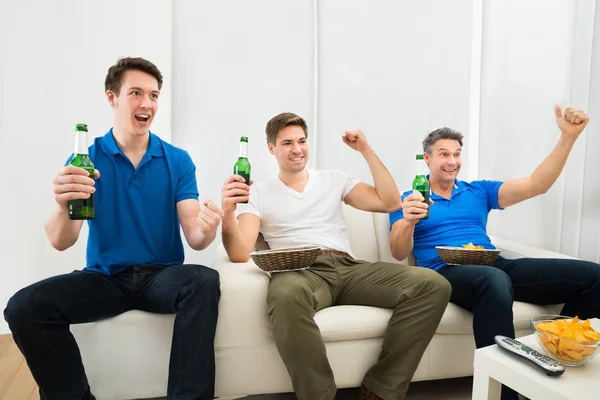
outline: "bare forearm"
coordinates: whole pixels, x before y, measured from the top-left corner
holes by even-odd
[[[81,228],[84,222],[80,220],[70,220],[68,216],[68,212],[59,207],[52,214],[45,225],[45,230],[48,238],[52,246],[59,251],[63,251],[74,245],[78,239]]]
[[[249,259],[251,250],[247,244],[244,236],[239,226],[236,218],[234,212],[226,212],[222,221],[222,239],[224,247],[229,257],[232,262],[247,262]]]
[[[390,238],[390,246],[393,257],[399,261],[401,261],[408,257],[412,251],[414,244],[413,236],[414,232],[414,225],[407,222],[407,221],[403,219],[395,222]]]
[[[208,232],[202,232],[199,227],[191,232],[190,237],[186,239],[191,248],[197,251],[204,250],[212,243],[216,236],[216,228]]]
[[[398,210],[402,205],[399,191],[392,177],[383,164],[372,149],[368,149],[362,153],[369,166],[372,175],[374,180],[374,186],[378,196],[384,205],[387,212],[392,212]]]
[[[532,186],[535,192],[539,194],[544,193],[553,185],[560,175],[565,165],[569,155],[575,142],[575,140],[562,133],[560,138],[557,144],[549,156],[538,166],[530,177]]]

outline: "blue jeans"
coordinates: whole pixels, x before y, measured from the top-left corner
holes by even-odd
[[[452,284],[451,302],[473,312],[473,327],[476,347],[479,348],[494,344],[494,335],[502,335],[514,338],[514,331],[512,305],[514,300],[542,305],[564,304],[561,314],[568,316],[578,315],[581,319],[592,318],[600,318],[600,264],[580,260],[532,258],[508,259],[499,257],[492,267],[473,265],[445,266],[437,271]],[[516,398],[516,394],[510,396],[504,388],[502,399]]]
[[[86,323],[115,316],[133,309],[164,314],[176,313],[169,366],[168,399],[181,400],[213,399],[215,377],[214,344],[220,288],[218,272],[207,267],[195,265],[166,266],[156,265],[137,265],[111,276],[89,271],[78,271],[45,279],[19,291],[10,299],[4,313],[16,343],[23,354],[40,390],[41,399],[79,400],[89,396],[89,387],[78,346],[69,329],[69,324]]]

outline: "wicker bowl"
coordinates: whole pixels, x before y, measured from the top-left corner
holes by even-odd
[[[494,249],[467,249],[460,247],[440,246],[436,246],[438,254],[447,265],[492,265],[495,261],[500,253],[500,250]]]
[[[319,255],[321,251],[320,246],[305,246],[307,247],[289,248],[270,250],[256,251],[251,253],[250,255],[257,266],[267,272],[278,272],[300,270],[309,268]]]

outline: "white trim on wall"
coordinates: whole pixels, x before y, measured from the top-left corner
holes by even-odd
[[[600,140],[598,119],[600,114],[600,7],[595,7],[595,12],[592,51],[592,58],[590,82],[589,113],[591,120],[586,130],[586,153],[584,182],[582,216],[578,252],[579,256],[584,259],[596,262],[600,262],[600,220],[598,199],[600,199],[600,188],[597,171],[600,170],[600,162],[596,157],[597,151],[600,147]]]
[[[563,208],[560,214],[560,242],[559,252],[576,257],[580,256],[579,247],[581,237],[585,166],[586,162],[586,141],[587,135],[584,130],[573,149],[563,172],[564,179],[563,196]],[[570,90],[568,97],[562,107],[572,106],[589,112],[591,75],[593,48],[594,24],[596,4],[596,0],[578,0],[575,7],[573,41],[571,61]]]
[[[480,128],[481,106],[481,89],[482,67],[483,18],[483,0],[473,0],[472,13],[472,33],[471,56],[470,86],[468,138],[469,142],[467,180],[470,181],[478,179],[479,175],[479,144]]]
[[[312,138],[312,156],[311,154],[312,161],[311,165],[313,170],[317,169],[318,149],[318,139],[319,93],[319,34],[318,25],[319,23],[318,0],[313,0],[313,93],[313,122],[310,134]]]

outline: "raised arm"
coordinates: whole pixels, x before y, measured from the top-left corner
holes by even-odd
[[[374,186],[361,182],[356,185],[346,196],[344,200],[347,204],[361,210],[375,212],[391,212],[395,211],[401,207],[401,198],[397,187],[393,179],[374,151],[370,146],[361,130],[357,130],[347,131],[342,137],[343,141],[351,148],[361,153],[365,159],[369,167],[374,180]]]
[[[45,225],[45,230],[48,238],[52,246],[59,251],[63,251],[75,244],[78,239],[83,224],[83,220],[70,220],[68,216],[68,200],[85,199],[95,192],[94,183],[94,179],[90,178],[88,172],[84,169],[72,166],[65,166],[58,174],[53,181],[55,200],[59,206],[51,215]],[[99,171],[95,170],[95,180],[100,177]]]
[[[259,233],[260,225],[260,218],[252,213],[244,213],[236,220],[235,212],[237,207],[237,203],[245,202],[249,200],[250,193],[249,192],[252,181],[249,182],[249,185],[244,182],[244,178],[238,175],[231,175],[225,182],[222,188],[222,204],[224,213],[222,231],[222,239],[224,247],[229,257],[232,262],[247,262],[254,247]]]
[[[584,111],[567,107],[563,114],[559,106],[555,106],[555,112],[556,122],[561,132],[558,142],[553,150],[550,154],[534,171],[532,175],[524,178],[510,180],[503,183],[499,190],[498,197],[499,207],[504,208],[513,205],[528,199],[547,192],[559,177],[565,165],[572,148],[580,134],[586,128],[589,118]]]

